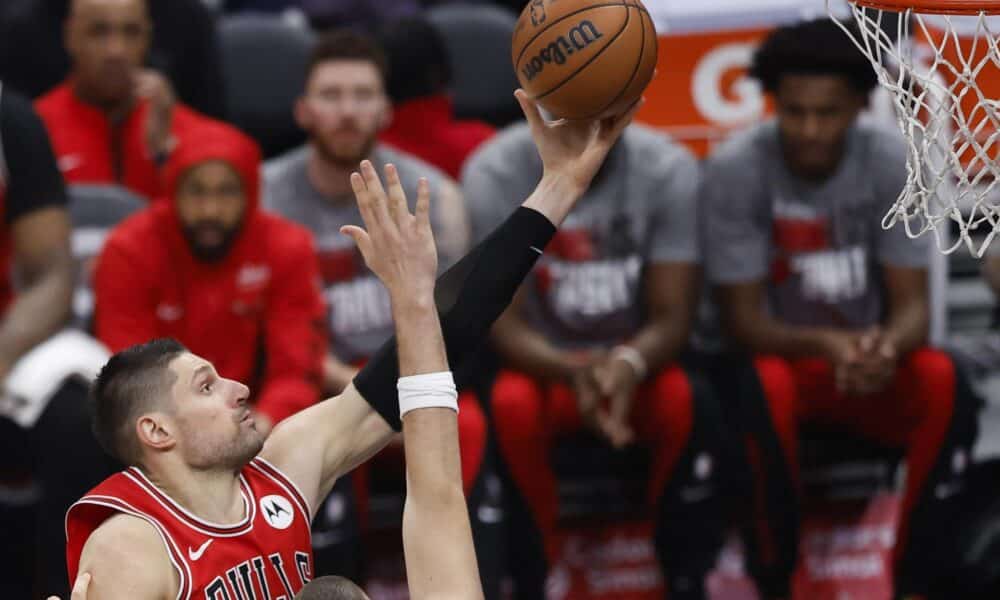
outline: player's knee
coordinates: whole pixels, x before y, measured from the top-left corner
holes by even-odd
[[[483,411],[475,394],[468,392],[463,392],[459,397],[458,402],[459,410],[458,419],[459,439],[477,440],[485,438],[487,429],[486,419]]]
[[[493,417],[500,436],[528,436],[540,431],[542,419],[542,391],[536,382],[523,374],[511,372],[502,372],[498,376],[492,390],[491,406]]]
[[[459,398],[458,430],[461,458],[461,466],[463,485],[466,494],[470,493],[473,486],[478,478],[485,451],[487,434],[487,425],[484,413],[475,395],[471,393],[462,393]]]
[[[920,348],[909,355],[907,365],[912,377],[918,381],[922,387],[926,386],[940,390],[944,388],[952,389],[954,385],[955,371],[953,360],[944,352],[928,348]]]
[[[791,417],[794,413],[795,408],[796,390],[795,378],[790,364],[783,359],[771,356],[762,356],[754,359],[754,366],[759,383],[763,392],[773,419],[783,421]]]
[[[657,376],[653,383],[653,393],[649,399],[650,405],[650,415],[653,420],[657,430],[666,432],[679,428],[690,428],[693,417],[693,392],[690,380],[685,372],[679,367],[673,366],[666,369]]]

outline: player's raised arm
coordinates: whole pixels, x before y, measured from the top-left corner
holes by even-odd
[[[544,165],[543,176],[534,192],[501,226],[440,277],[434,293],[449,361],[460,377],[464,361],[481,345],[494,321],[503,312],[553,234],[588,186],[610,150],[639,106],[622,115],[601,121],[573,121],[545,122],[534,102],[518,91],[518,99],[531,126],[532,135]],[[262,454],[296,482],[314,507],[329,492],[337,478],[371,457],[387,443],[393,431],[400,429],[396,384],[399,375],[396,339],[388,341],[369,361],[345,392],[286,419],[270,436]]]
[[[482,594],[462,484],[457,426],[457,391],[449,368],[434,295],[437,256],[429,219],[429,192],[426,180],[421,180],[415,213],[411,215],[395,168],[391,164],[385,168],[386,190],[372,166],[365,162],[360,175],[352,175],[352,183],[366,230],[351,226],[344,229],[355,240],[370,269],[383,281],[389,293],[397,337],[399,368],[399,412],[402,419],[407,470],[407,495],[403,518],[403,540],[410,594],[415,598],[477,598]]]

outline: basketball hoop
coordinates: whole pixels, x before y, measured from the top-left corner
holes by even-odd
[[[1000,0],[847,0],[857,25],[856,30],[835,19],[874,66],[881,85],[892,93],[898,124],[907,141],[907,182],[896,202],[883,219],[882,226],[887,229],[901,222],[911,238],[933,231],[941,252],[951,253],[964,243],[977,258],[983,254],[1000,229],[1000,47],[1000,16]],[[953,239],[952,230],[957,230],[959,238]]]

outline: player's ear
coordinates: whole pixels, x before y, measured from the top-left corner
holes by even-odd
[[[136,424],[136,433],[141,445],[157,450],[164,451],[169,450],[175,446],[176,440],[171,423],[165,414],[156,412],[143,415],[138,418]]]

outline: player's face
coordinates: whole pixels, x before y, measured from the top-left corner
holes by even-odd
[[[299,124],[310,136],[314,148],[327,160],[336,164],[355,168],[360,161],[368,156],[374,146],[378,132],[388,124],[389,104],[380,72],[373,62],[362,60],[331,60],[318,65],[313,70],[307,83],[305,93],[296,104],[296,117]]]
[[[66,45],[74,66],[74,75],[77,85],[99,102],[106,103],[120,102],[132,95],[134,73],[142,66],[150,42],[151,26],[144,0],[73,0],[65,32]]]
[[[792,171],[807,178],[822,178],[830,175],[836,168],[842,157],[846,135],[864,106],[865,100],[843,77],[823,75],[784,75],[775,94],[777,112],[785,158]]]
[[[169,364],[176,377],[173,388],[173,408],[171,417],[176,431],[177,448],[191,468],[202,470],[237,470],[258,454],[263,446],[265,434],[257,430],[251,409],[248,405],[249,389],[241,383],[220,377],[210,362],[193,354],[184,353]]]
[[[207,161],[191,168],[182,177],[177,188],[176,196],[177,210],[185,235],[193,254],[201,260],[211,262],[221,260],[228,252],[239,231],[246,209],[246,201],[242,179],[234,169],[223,161]]]

